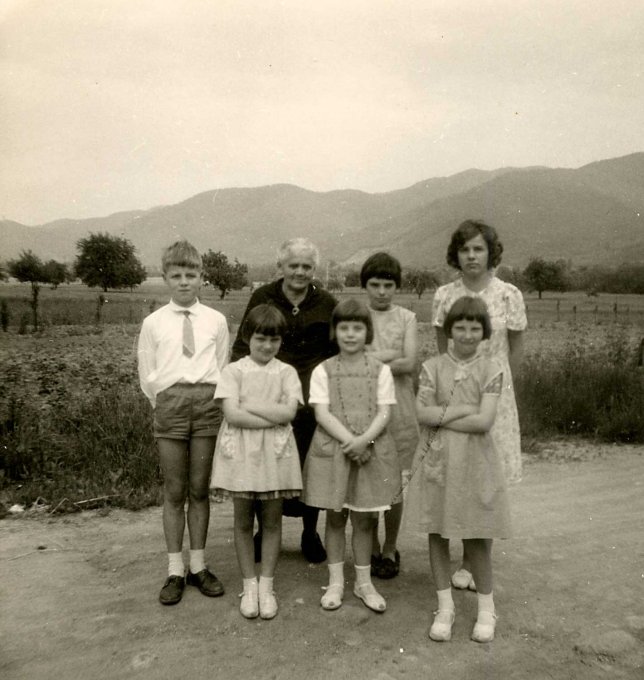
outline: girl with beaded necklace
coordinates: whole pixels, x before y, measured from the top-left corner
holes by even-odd
[[[379,511],[390,509],[400,476],[399,465],[394,443],[386,428],[390,418],[391,406],[396,401],[392,374],[388,366],[366,353],[365,346],[373,341],[373,328],[369,311],[363,303],[349,298],[336,306],[331,318],[332,336],[339,348],[339,354],[318,365],[312,373],[309,403],[314,407],[317,426],[305,463],[303,500],[307,505],[327,510],[325,542],[328,557],[329,583],[321,600],[321,606],[328,611],[341,607],[344,591],[345,526],[350,514],[353,529],[352,540],[356,578],[353,593],[369,608],[376,612],[384,612],[387,604],[370,581],[372,533]]]

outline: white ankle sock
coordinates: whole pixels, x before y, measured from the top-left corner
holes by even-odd
[[[478,605],[478,611],[481,612],[485,611],[494,614],[495,612],[495,607],[493,599],[493,592],[486,594],[477,593]]]
[[[267,593],[273,593],[273,587],[274,577],[267,577],[260,575],[259,582],[259,594],[261,595]]]
[[[185,573],[185,569],[184,565],[182,552],[176,552],[174,553],[168,553],[168,576],[179,576],[184,577]]]
[[[257,591],[258,583],[257,578],[252,578],[248,579],[243,579],[243,591],[246,592],[253,590]]]
[[[196,574],[206,568],[205,561],[205,550],[203,549],[194,550],[190,549],[190,569],[191,573]]]
[[[339,562],[341,563],[328,564],[329,578],[329,585],[339,585],[344,586],[344,562]]]
[[[363,566],[355,565],[356,581],[356,585],[360,586],[371,583],[370,565]]]
[[[437,590],[438,606],[438,611],[449,610],[454,611],[455,608],[454,605],[451,588],[448,588],[443,590]]]

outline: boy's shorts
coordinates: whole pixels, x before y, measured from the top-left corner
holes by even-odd
[[[188,440],[194,437],[212,437],[217,436],[222,418],[221,409],[214,400],[215,385],[202,383],[198,384],[177,383],[156,395],[156,405],[154,411],[154,437],[161,438]]]

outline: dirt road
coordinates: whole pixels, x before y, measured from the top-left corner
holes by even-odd
[[[0,677],[9,680],[64,678],[139,678],[143,680],[178,678],[304,679],[355,678],[360,680],[497,678],[544,679],[644,678],[644,455],[641,447],[604,447],[583,449],[578,462],[533,461],[526,466],[524,482],[512,490],[516,538],[495,544],[496,600],[499,617],[496,641],[483,646],[468,640],[477,607],[475,593],[455,591],[457,615],[452,642],[439,644],[427,640],[433,599],[424,537],[405,534],[401,541],[402,571],[395,580],[377,583],[389,602],[385,615],[370,613],[348,590],[343,607],[335,612],[323,612],[318,605],[327,567],[307,564],[300,556],[298,520],[284,520],[284,548],[275,583],[281,609],[275,621],[245,621],[238,612],[239,579],[232,540],[232,504],[213,504],[208,560],[228,589],[221,599],[207,599],[190,587],[179,606],[163,608],[156,599],[166,569],[159,507],[138,513],[115,511],[51,517],[12,518],[0,521]]]

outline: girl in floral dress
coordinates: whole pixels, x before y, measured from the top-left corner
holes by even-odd
[[[341,607],[344,590],[345,526],[350,514],[353,528],[352,542],[355,570],[354,595],[373,611],[384,612],[387,603],[371,583],[370,564],[373,527],[379,511],[388,510],[399,486],[400,471],[394,443],[386,429],[396,397],[390,368],[368,354],[364,348],[373,339],[373,329],[369,312],[365,305],[350,298],[338,304],[332,314],[332,329],[339,348],[339,354],[318,365],[312,373],[309,402],[314,407],[317,425],[304,467],[304,485],[303,500],[307,505],[327,510],[325,542],[328,559],[329,583],[320,605],[329,611]]]
[[[428,359],[422,366],[417,403],[417,413],[422,430],[408,493],[407,512],[411,522],[420,530],[428,533],[431,570],[437,591],[438,607],[428,636],[433,640],[445,641],[451,638],[455,612],[451,589],[449,539],[461,539],[467,548],[478,591],[478,613],[471,637],[478,642],[490,642],[494,637],[496,621],[491,555],[493,538],[507,538],[511,532],[506,483],[501,458],[490,435],[502,389],[503,373],[499,363],[478,350],[481,341],[490,337],[491,327],[485,304],[479,298],[463,297],[456,301],[447,313],[443,328],[446,336],[452,340],[448,352]]]
[[[481,298],[486,304],[492,325],[492,333],[489,339],[482,342],[481,350],[486,356],[496,358],[503,370],[503,387],[498,405],[497,414],[491,433],[502,460],[507,482],[514,483],[520,481],[522,474],[520,430],[512,376],[517,374],[523,353],[523,334],[527,326],[525,306],[521,292],[513,285],[496,278],[494,268],[500,263],[503,247],[494,228],[480,221],[468,220],[460,224],[452,236],[447,253],[447,263],[460,271],[461,277],[455,281],[439,288],[434,296],[432,317],[435,328],[439,353],[447,352],[448,340],[442,328],[447,312],[456,299],[466,295]],[[472,575],[466,548],[464,549],[462,566],[453,574],[452,583],[457,588],[477,589]]]

